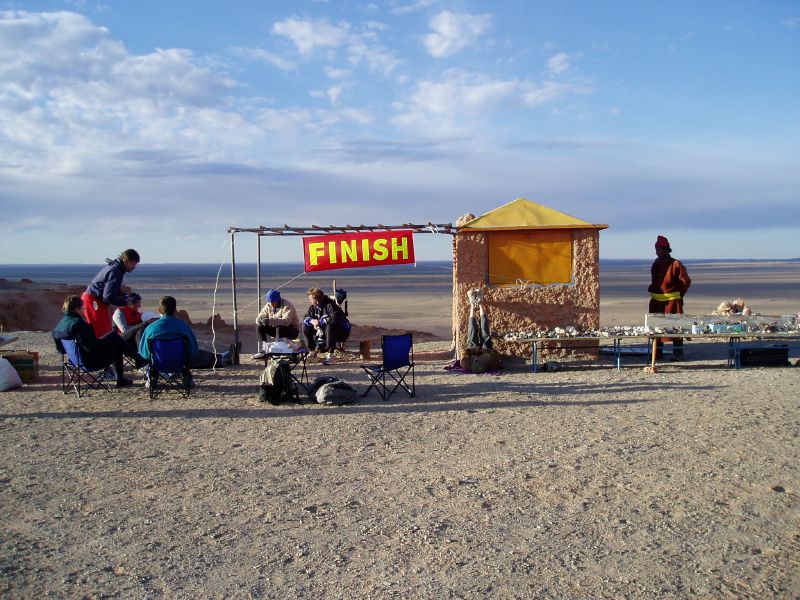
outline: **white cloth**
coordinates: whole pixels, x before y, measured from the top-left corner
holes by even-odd
[[[18,373],[7,359],[0,357],[0,391],[5,391],[20,387],[23,385],[22,381]]]

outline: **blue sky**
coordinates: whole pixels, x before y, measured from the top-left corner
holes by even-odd
[[[800,255],[800,1],[611,2],[484,2],[435,0],[249,2],[163,1],[0,1],[0,263],[95,263],[132,246],[149,262],[221,262],[227,255],[227,226],[454,222],[467,211],[479,215],[521,196],[586,220],[611,226],[600,235],[602,258],[650,258],[656,234],[669,236],[676,256],[684,258],[788,258]],[[449,236],[416,236],[418,260],[450,258]],[[303,260],[299,237],[266,242],[267,260]],[[239,237],[236,249],[248,260],[256,242]]]

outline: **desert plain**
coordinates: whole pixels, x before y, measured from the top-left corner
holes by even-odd
[[[18,338],[11,346],[40,352],[40,376],[36,381],[0,395],[0,596],[11,598],[785,598],[800,597],[800,367],[729,369],[726,342],[688,341],[684,363],[661,362],[657,373],[644,373],[642,358],[625,358],[622,369],[613,369],[607,356],[596,362],[563,363],[561,371],[532,373],[524,358],[508,358],[500,375],[474,375],[449,371],[449,303],[438,316],[434,308],[415,316],[416,397],[397,392],[384,402],[374,392],[350,406],[334,407],[310,403],[272,406],[258,402],[257,381],[263,365],[243,355],[241,365],[194,373],[199,386],[188,399],[169,393],[151,401],[139,378],[134,388],[78,396],[61,392],[61,360],[47,332],[52,323],[10,333]],[[697,286],[697,313],[713,309],[721,300],[742,296],[762,314],[797,313],[797,266],[763,282],[763,268],[734,283],[718,270],[719,288]],[[637,280],[627,288],[608,285],[600,302],[605,324],[640,323],[643,303]],[[309,377],[331,373],[365,390],[355,346],[330,366],[309,361]],[[366,310],[354,318],[366,340],[403,323],[371,318]],[[230,330],[197,325],[198,336],[206,342],[230,343]],[[411,306],[438,306],[435,296],[408,299]],[[30,289],[17,297],[35,303],[35,290]],[[797,341],[790,343],[791,363],[798,359]]]

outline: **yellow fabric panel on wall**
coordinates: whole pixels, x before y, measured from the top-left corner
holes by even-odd
[[[506,287],[533,284],[573,283],[573,243],[571,230],[513,230],[488,233],[489,275],[489,284]]]

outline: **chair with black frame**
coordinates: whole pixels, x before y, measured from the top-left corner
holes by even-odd
[[[382,363],[378,365],[361,365],[370,380],[370,385],[361,397],[366,396],[374,387],[381,395],[383,401],[387,400],[398,388],[402,388],[411,397],[415,397],[415,377],[413,351],[413,341],[411,333],[397,335],[384,335],[381,340],[382,356]],[[387,374],[390,378],[389,387],[394,380],[394,386],[388,389],[387,382]],[[411,382],[410,387],[406,379],[410,372]]]
[[[84,362],[77,341],[72,339],[61,339],[56,341],[57,347],[62,353],[62,393],[67,394],[70,390],[74,390],[80,399],[89,389],[104,389],[108,391],[112,389],[107,376],[112,366],[111,358],[103,365],[98,367],[89,367]]]
[[[148,345],[150,352],[150,364],[147,370],[147,382],[150,398],[154,399],[162,392],[171,389],[178,391],[184,399],[189,397],[194,384],[189,366],[190,358],[189,341],[183,336],[174,336],[155,338],[148,340]]]

